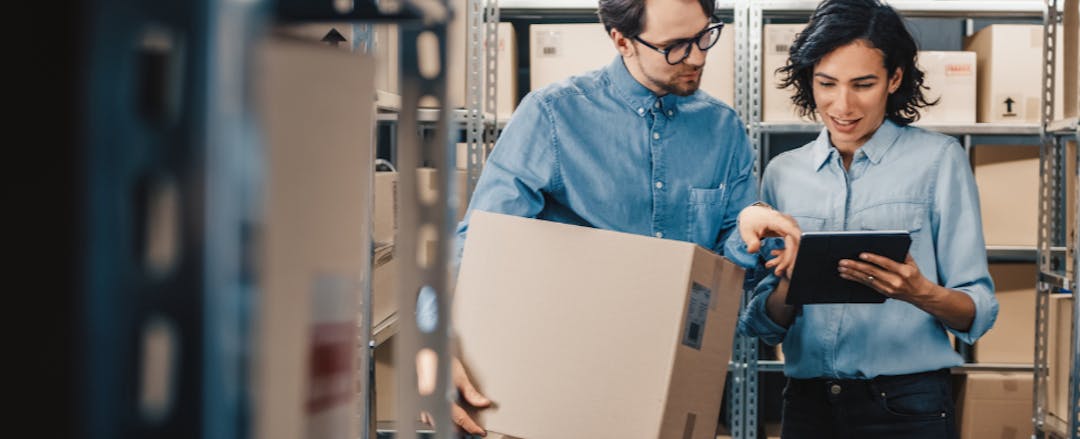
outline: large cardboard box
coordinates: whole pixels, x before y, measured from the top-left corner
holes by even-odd
[[[1035,294],[1037,267],[1031,263],[990,263],[990,273],[995,285],[995,295],[1000,307],[994,326],[982,337],[975,344],[974,360],[979,363],[1014,363],[1031,364],[1034,360]]]
[[[1039,123],[1041,119],[1040,99],[1043,81],[1041,65],[1043,65],[1043,29],[1042,25],[996,24],[988,26],[966,39],[964,50],[977,52],[978,73],[978,122],[995,123]],[[1055,114],[1063,114],[1063,86],[1055,89]],[[1064,63],[1057,63],[1056,78],[1063,78]],[[1063,54],[1060,45],[1063,40],[1058,34],[1058,60]]]
[[[918,65],[925,75],[924,83],[929,89],[924,92],[928,100],[938,99],[937,105],[922,108],[919,123],[927,124],[971,124],[976,122],[976,56],[974,52],[952,51],[920,51],[918,55]]]
[[[373,123],[356,123],[373,120],[374,64],[371,58],[311,42],[270,38],[255,51],[256,74],[253,85],[268,159],[258,272],[261,289],[254,365],[255,405],[253,435],[261,438],[332,437],[356,437],[355,354],[359,284],[371,262],[371,185],[373,169],[371,143],[357,140],[372,138]]]
[[[744,277],[743,270],[714,253],[688,243],[476,211],[472,215],[451,317],[460,339],[460,357],[479,389],[498,405],[485,413],[484,423],[491,432],[532,439],[579,437],[714,439]]]
[[[601,68],[612,62],[618,52],[601,23],[579,23],[575,24],[539,24],[530,26],[530,87],[535,90],[570,77]],[[734,26],[729,24],[721,33],[721,38],[714,47],[709,50],[701,81],[700,89],[734,107]]]
[[[805,28],[806,24],[766,24],[763,29],[762,68],[761,74],[762,104],[762,121],[769,122],[784,122],[793,123],[810,121],[810,119],[799,116],[790,98],[794,93],[793,88],[777,89],[783,75],[777,74],[776,70],[786,64],[789,54],[790,47],[794,41],[797,34]]]
[[[960,433],[962,439],[985,439],[989,438],[1018,439],[1030,437],[1033,431],[1032,411],[1033,403],[1033,375],[1029,372],[1022,373],[968,373],[959,393],[958,410],[960,414]]]
[[[1035,247],[1038,238],[1039,162],[1039,150],[1038,146],[1014,145],[976,145],[972,150],[973,171],[979,193],[981,214],[986,244],[993,246],[1018,246]]]
[[[1050,296],[1048,318],[1048,354],[1047,358],[1049,368],[1047,380],[1047,412],[1067,424],[1069,407],[1068,403],[1072,352],[1072,331],[1074,304],[1072,296],[1068,294],[1054,294]]]
[[[285,25],[274,27],[278,32],[305,40],[326,43],[343,50],[354,51],[374,54],[375,72],[375,89],[396,94],[400,93],[398,80],[400,76],[398,28],[396,24],[375,24],[369,31],[369,46],[366,52],[361,48],[358,39],[363,37],[362,27],[367,25],[344,22],[331,22],[327,23],[312,23]],[[341,38],[340,42],[335,38]]]

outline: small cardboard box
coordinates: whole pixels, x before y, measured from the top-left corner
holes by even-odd
[[[714,439],[744,277],[743,270],[714,253],[689,243],[476,211],[472,215],[451,317],[460,339],[461,358],[478,388],[498,406],[483,413],[485,426],[492,432],[527,439],[574,437],[673,438]]]
[[[976,145],[972,151],[973,171],[979,193],[981,215],[985,240],[990,246],[1019,246],[1034,247],[1037,242],[1038,226],[1039,174],[1039,147],[1022,145]]]
[[[530,89],[535,90],[570,77],[601,68],[612,62],[618,52],[601,23],[580,23],[576,24],[539,24],[530,26]],[[721,38],[708,52],[701,80],[701,90],[734,107],[734,26],[729,24],[721,33]]]
[[[1033,431],[1033,375],[1029,372],[1024,373],[968,373],[959,392],[958,410],[960,418],[960,433],[962,439],[1011,438],[1019,439],[1030,437]]]
[[[1031,364],[1034,360],[1035,294],[1037,267],[1030,263],[995,263],[990,265],[990,273],[995,285],[995,295],[999,305],[999,311],[993,327],[975,343],[974,360],[979,363],[1014,363]]]
[[[972,124],[976,122],[976,56],[975,52],[951,51],[920,51],[918,55],[918,65],[925,75],[924,85],[930,89],[924,91],[926,98],[931,101],[938,99],[938,104],[921,109],[921,117],[918,122],[925,124]]]
[[[984,28],[966,40],[964,50],[977,52],[978,73],[978,122],[993,123],[1039,123],[1041,119],[1040,97],[1042,93],[1043,71],[1040,67],[1043,63],[1043,29],[1042,25],[994,24]],[[1055,115],[1063,114],[1064,87],[1055,87]],[[1064,63],[1056,63],[1056,78],[1063,78]],[[1057,54],[1059,60],[1064,53],[1059,46],[1063,41],[1059,33]]]
[[[790,47],[794,41],[797,34],[805,28],[806,24],[768,24],[763,27],[762,68],[762,78],[761,82],[762,98],[762,122],[778,122],[797,123],[810,121],[810,119],[799,116],[791,98],[794,93],[794,88],[777,89],[783,75],[776,73],[777,69],[782,67],[787,63]]]

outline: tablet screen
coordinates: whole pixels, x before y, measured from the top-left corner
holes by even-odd
[[[911,242],[909,231],[842,231],[840,232],[809,232],[803,233],[800,243],[786,301],[788,305],[835,303],[880,303],[885,301],[887,297],[866,285],[841,278],[838,271],[838,264],[841,259],[859,260],[858,255],[864,252],[874,253],[902,263],[905,259]]]

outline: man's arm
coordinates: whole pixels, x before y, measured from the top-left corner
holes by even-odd
[[[537,216],[544,207],[544,193],[550,190],[558,176],[555,133],[550,108],[541,96],[531,93],[523,99],[497,141],[496,145],[487,159],[463,219],[458,225],[453,265],[459,265],[472,211],[478,210],[532,218]]]

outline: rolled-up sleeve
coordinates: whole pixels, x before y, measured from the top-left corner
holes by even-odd
[[[780,279],[774,274],[769,274],[755,286],[750,300],[738,320],[738,331],[744,335],[758,337],[767,344],[774,345],[782,342],[787,333],[787,328],[776,323],[768,316],[766,303],[778,284]]]
[[[975,316],[969,329],[965,331],[948,328],[957,338],[969,344],[973,343],[990,329],[995,322],[998,311],[998,303],[994,295],[994,287],[988,269],[977,188],[964,149],[952,144],[944,153],[934,191],[934,208],[932,216],[939,282],[942,286],[967,294],[975,304]]]

